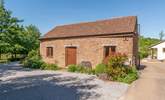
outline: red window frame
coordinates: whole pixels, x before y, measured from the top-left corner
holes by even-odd
[[[47,57],[53,57],[53,47],[47,47],[46,52]]]

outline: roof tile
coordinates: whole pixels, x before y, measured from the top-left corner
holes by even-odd
[[[54,38],[72,37],[80,36],[84,36],[99,35],[115,34],[124,33],[130,33],[135,31],[136,24],[137,20],[137,17],[135,16],[129,16],[125,17],[115,18],[107,20],[102,20],[93,22],[89,22],[74,24],[59,26],[55,27],[54,29],[50,31],[41,38],[41,39]]]

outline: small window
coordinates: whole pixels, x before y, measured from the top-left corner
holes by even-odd
[[[108,57],[111,53],[112,54],[116,52],[116,46],[105,46],[104,49],[104,57]]]
[[[47,47],[46,53],[47,55],[47,57],[53,57],[53,47]]]
[[[106,46],[105,49],[105,56],[104,54],[105,57],[109,56],[109,46]]]
[[[115,53],[116,51],[116,46],[111,46],[111,53]]]
[[[165,53],[165,48],[163,48],[163,53]]]

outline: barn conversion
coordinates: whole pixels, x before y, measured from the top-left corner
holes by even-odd
[[[128,57],[129,59],[129,63],[135,65],[137,64],[138,46],[138,26],[137,17],[135,16],[129,16],[125,17],[122,17],[114,18],[106,20],[102,20],[93,22],[87,22],[74,24],[58,26],[53,29],[44,35],[40,40],[40,53],[44,61],[48,63],[55,63],[59,65],[61,67],[65,67],[71,64],[81,64],[82,62],[86,62],[90,63],[92,67],[96,67],[96,64],[100,63],[108,56],[113,52],[125,53]]]

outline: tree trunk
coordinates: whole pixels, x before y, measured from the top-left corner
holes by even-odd
[[[0,48],[0,61],[2,57],[2,53]]]
[[[16,52],[15,54],[15,60],[16,58]]]
[[[12,60],[14,57],[12,53],[11,56]]]
[[[1,52],[0,55],[0,61],[2,57],[2,56]]]

